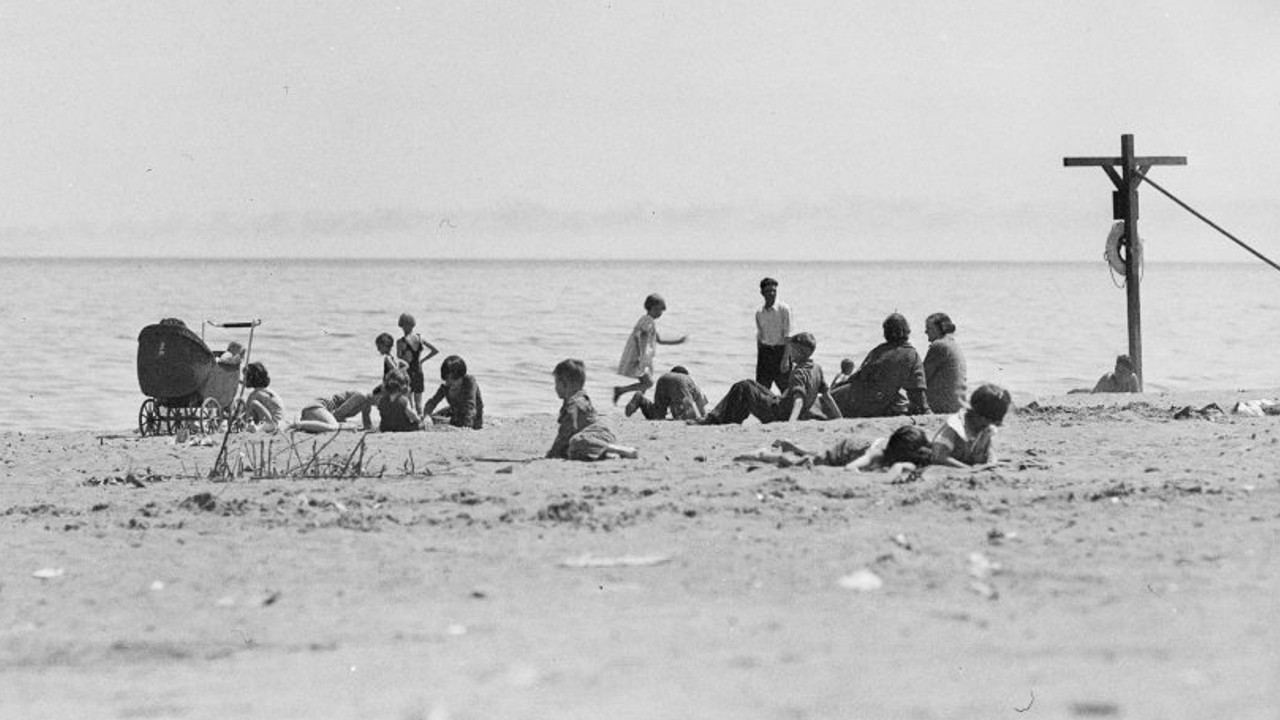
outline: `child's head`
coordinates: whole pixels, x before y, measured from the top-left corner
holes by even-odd
[[[1115,363],[1115,373],[1119,375],[1130,375],[1134,373],[1134,367],[1130,356],[1126,354],[1122,354],[1117,356]]]
[[[644,304],[645,309],[648,314],[655,318],[659,317],[665,312],[666,306],[665,300],[660,294],[654,293],[646,297]]]
[[[925,322],[926,334],[931,342],[935,340],[955,332],[955,325],[946,313],[937,312],[932,314],[927,317]]]
[[[395,340],[390,334],[385,332],[378,335],[375,340],[375,344],[378,350],[384,354],[389,354],[394,346]]]
[[[268,372],[264,365],[260,362],[253,362],[248,365],[245,370],[245,386],[255,389],[268,387],[270,384],[270,377]]]
[[[913,425],[905,425],[896,429],[889,437],[885,452],[885,464],[890,465],[900,462],[910,462],[918,466],[929,465],[932,454],[932,447],[927,433],[920,427]]]
[[[789,340],[789,352],[792,358],[799,361],[802,361],[809,358],[816,349],[816,340],[813,335],[807,332],[801,332],[792,336]]]
[[[556,365],[553,371],[557,393],[561,398],[566,398],[581,389],[585,384],[585,364],[579,359],[565,359]]]
[[[994,384],[987,383],[979,386],[970,396],[968,415],[971,417],[975,416],[983,420],[988,424],[1000,426],[1011,404],[1011,395],[1006,389]]]
[[[235,341],[230,341],[226,349],[226,353],[233,356],[238,356],[243,354],[244,350],[244,346]]]
[[[854,372],[856,366],[854,361],[850,358],[845,358],[841,360],[840,366],[842,374],[850,374]]]
[[[446,382],[463,378],[467,373],[467,366],[464,360],[460,356],[454,355],[450,355],[443,360],[440,366],[441,379]]]
[[[686,375],[686,376],[690,374],[688,370],[685,366],[681,365],[677,365],[672,367],[670,372],[678,374]]]
[[[895,312],[886,317],[882,324],[883,334],[886,342],[900,342],[905,341],[909,338],[910,332],[910,328],[907,319],[899,313]]]
[[[415,317],[408,313],[403,313],[399,316],[398,325],[406,334],[411,333],[416,325]]]
[[[410,387],[410,381],[406,372],[402,370],[398,369],[389,372],[385,375],[382,387],[383,392],[393,395],[404,392]]]

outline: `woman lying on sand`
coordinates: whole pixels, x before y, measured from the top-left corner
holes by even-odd
[[[779,439],[769,448],[764,448],[733,458],[738,461],[775,464],[781,467],[822,465],[843,467],[849,470],[863,471],[888,469],[896,472],[913,469],[930,464],[933,452],[928,436],[919,426],[905,425],[897,429],[887,438],[881,437],[869,442],[856,438],[845,438],[823,452],[815,451],[804,448],[787,439]]]

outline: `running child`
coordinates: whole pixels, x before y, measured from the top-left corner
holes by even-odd
[[[673,345],[683,343],[686,339],[686,335],[669,341],[660,337],[656,327],[656,320],[664,314],[667,305],[661,295],[655,293],[648,295],[644,302],[645,313],[637,322],[627,341],[618,366],[618,374],[625,377],[636,378],[637,382],[623,386],[614,386],[613,391],[613,401],[615,405],[624,393],[635,391],[642,393],[654,384],[653,375],[653,367],[657,344]]]

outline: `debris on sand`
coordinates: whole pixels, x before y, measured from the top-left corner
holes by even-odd
[[[652,566],[667,563],[673,558],[669,555],[656,554],[650,555],[630,555],[610,557],[602,557],[594,556],[588,553],[561,561],[560,566],[571,568],[596,568]]]
[[[1178,420],[1187,419],[1203,419],[1210,420],[1221,417],[1225,415],[1224,411],[1215,403],[1211,403],[1195,410],[1192,406],[1185,406],[1174,413],[1173,418]]]
[[[884,584],[882,579],[875,573],[868,569],[863,568],[853,573],[840,578],[838,581],[840,587],[858,592],[871,592],[880,589]]]

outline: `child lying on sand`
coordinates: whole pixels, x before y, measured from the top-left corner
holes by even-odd
[[[897,472],[914,469],[930,464],[933,452],[927,435],[919,426],[905,425],[897,429],[887,438],[882,437],[869,442],[855,438],[846,438],[822,452],[806,449],[787,439],[780,439],[774,442],[771,449],[762,449],[736,457],[737,461],[771,463],[781,467],[818,465],[841,466],[848,470],[862,471],[887,469]]]
[[[951,415],[935,435],[932,442],[934,464],[962,467],[989,465],[997,462],[993,439],[1011,404],[1010,392],[994,384],[983,384],[972,393],[968,408]]]

